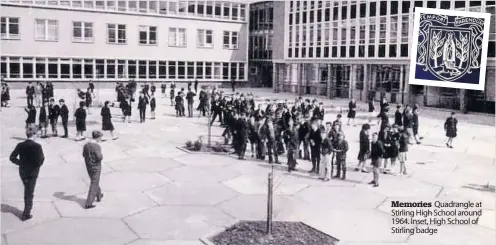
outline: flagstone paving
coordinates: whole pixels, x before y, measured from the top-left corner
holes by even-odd
[[[488,123],[487,115],[459,116],[459,136],[455,140],[453,150],[444,146],[443,118],[450,113],[442,111],[421,110],[420,134],[424,137],[423,144],[410,147],[407,176],[381,175],[381,187],[373,188],[367,184],[372,178],[371,174],[348,171],[347,181],[335,180],[323,182],[307,173],[311,166],[310,162],[300,160],[297,172],[287,173],[285,165],[270,166],[266,163],[249,158],[239,162],[234,155],[202,154],[191,154],[176,148],[202,136],[205,143],[208,135],[207,118],[176,118],[168,100],[158,95],[157,119],[139,123],[136,108],[133,104],[133,123],[122,123],[119,108],[112,108],[114,125],[120,138],[114,141],[110,140],[101,143],[104,156],[101,184],[105,197],[93,210],[83,209],[89,183],[82,155],[83,142],[74,142],[75,126],[70,124],[70,139],[54,138],[36,140],[43,144],[46,160],[42,167],[35,191],[34,218],[23,223],[18,219],[23,207],[23,187],[18,175],[18,169],[7,158],[17,142],[23,141],[25,113],[22,109],[25,102],[22,90],[11,90],[12,108],[2,108],[0,160],[1,173],[1,217],[2,245],[76,245],[81,244],[126,245],[201,245],[199,238],[221,230],[239,220],[260,220],[266,217],[267,174],[274,170],[274,220],[302,221],[341,240],[340,245],[377,245],[381,244],[402,245],[483,245],[495,243],[495,153],[496,139],[493,124]],[[468,226],[442,226],[435,236],[423,235],[391,234],[391,201],[482,201],[483,214],[478,225]],[[349,144],[348,165],[352,167],[357,164],[359,127],[343,126]],[[267,90],[243,89],[254,93],[259,101],[269,98],[293,101],[294,95],[281,93],[274,94]],[[327,111],[325,121],[334,120],[338,111],[330,105],[346,108],[347,100],[324,100]],[[87,135],[101,127],[99,109],[93,108],[89,120]],[[72,115],[74,111],[72,90],[56,90],[56,99],[65,98]],[[97,90],[99,101],[115,98],[113,90]],[[216,125],[212,128],[213,142],[219,142],[222,129]],[[357,119],[357,124],[364,123],[363,119]],[[365,108],[367,104],[359,103],[359,107]],[[360,111],[357,118],[364,118]],[[246,156],[252,156],[249,148]]]

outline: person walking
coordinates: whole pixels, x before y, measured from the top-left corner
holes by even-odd
[[[151,119],[155,119],[155,115],[156,101],[154,94],[154,93],[151,94],[150,103],[151,115]]]
[[[405,129],[400,129],[399,146],[398,161],[399,159],[400,165],[400,169],[399,174],[406,175],[407,175],[407,169],[406,165],[408,148],[408,135]]]
[[[111,136],[113,140],[116,140],[118,137],[117,138],[114,134],[114,127],[111,118],[112,118],[111,114],[110,109],[108,106],[110,102],[111,101],[105,101],[104,105],[101,110],[102,122],[102,131],[110,131]]]
[[[381,160],[382,155],[384,154],[384,150],[382,144],[378,139],[378,135],[379,134],[375,133],[372,135],[371,152],[370,156],[371,158],[371,163],[373,170],[373,180],[368,184],[372,184],[375,188],[379,186],[379,171]]]
[[[352,98],[348,105],[349,109],[348,110],[348,116],[347,114],[348,120],[347,125],[350,125],[350,121],[353,128],[355,125],[356,109],[357,107],[356,102],[354,98]]]
[[[40,109],[39,118],[39,128],[41,131],[41,138],[47,138],[48,136],[47,137],[48,119],[48,108],[47,106],[48,102],[44,100],[43,105]]]
[[[60,107],[60,116],[62,120],[63,130],[64,128],[64,135],[61,137],[64,138],[68,138],[68,125],[69,111],[65,103],[65,101],[64,99],[60,99],[59,101]]]
[[[446,120],[444,124],[444,129],[446,133],[446,137],[448,137],[448,139],[446,142],[446,146],[450,148],[453,148],[453,140],[457,135],[457,125],[458,121],[455,116],[455,112],[452,112],[451,114]]]
[[[370,144],[369,135],[370,125],[368,124],[364,124],[360,132],[359,137],[359,148],[358,159],[359,163],[355,169],[357,171],[367,172],[365,168],[366,162],[369,157],[370,153]]]
[[[33,105],[29,105],[28,107],[24,109],[27,114],[28,114],[27,118],[25,122],[26,122],[26,129],[31,126],[35,124],[36,122],[36,116],[37,112],[35,106]]]
[[[414,109],[413,111],[412,120],[412,125],[413,137],[417,144],[421,144],[421,138],[418,134],[419,126],[419,111],[418,109]]]
[[[45,159],[42,146],[34,141],[34,137],[36,136],[37,130],[35,126],[31,125],[26,129],[26,140],[16,145],[9,158],[11,162],[19,166],[19,174],[24,187],[24,209],[20,220],[25,221],[30,219],[33,217],[31,213],[33,205],[34,192],[40,168],[43,164]]]
[[[103,134],[99,131],[92,131],[92,140],[84,145],[82,154],[85,161],[86,168],[90,179],[90,185],[85,205],[85,209],[90,209],[96,207],[93,203],[95,199],[99,203],[103,197],[103,194],[99,185],[101,172],[101,164],[103,157],[100,145],[98,144],[101,140]]]

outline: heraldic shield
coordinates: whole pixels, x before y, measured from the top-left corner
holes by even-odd
[[[417,49],[416,74],[417,79],[435,80],[449,82],[455,82],[472,83],[472,81],[478,81],[480,69],[482,49],[482,40],[484,23],[483,19],[435,14],[422,13],[420,17],[419,36]]]

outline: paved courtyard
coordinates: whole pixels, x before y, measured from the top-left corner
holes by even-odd
[[[18,217],[23,207],[23,188],[15,165],[9,162],[8,157],[15,145],[24,138],[25,100],[22,90],[12,90],[11,95],[13,99],[11,108],[1,108],[1,218],[2,244],[15,245],[201,245],[199,238],[223,229],[237,220],[257,220],[266,218],[266,177],[271,169],[268,163],[254,160],[239,161],[233,156],[188,153],[176,148],[207,134],[207,118],[176,118],[168,100],[157,96],[157,119],[140,124],[135,103],[133,110],[133,124],[121,123],[119,108],[112,109],[115,127],[120,139],[101,143],[104,156],[101,186],[105,196],[95,209],[87,210],[83,209],[89,182],[81,154],[83,142],[59,138],[40,139],[46,158],[39,177],[35,192],[34,219],[22,223]],[[373,188],[367,184],[372,178],[371,174],[349,171],[347,181],[335,180],[320,182],[305,172],[311,168],[310,162],[299,161],[299,172],[288,174],[283,165],[275,168],[275,219],[303,221],[341,240],[340,244],[351,245],[469,245],[486,245],[495,243],[495,192],[486,191],[484,186],[495,186],[495,150],[496,142],[494,126],[485,126],[461,119],[459,123],[459,136],[454,143],[454,150],[444,147],[443,119],[448,112],[438,112],[438,116],[421,117],[420,132],[424,138],[423,144],[412,146],[409,153],[409,176],[381,175],[381,187]],[[416,234],[412,236],[391,234],[390,200],[430,201],[434,200],[483,201],[484,209],[480,224],[472,226],[441,226],[436,236]],[[344,126],[349,145],[348,166],[356,165],[357,161],[359,127]],[[100,110],[94,108],[88,119],[88,131],[101,128]],[[65,98],[73,115],[74,90],[56,90],[56,99]],[[294,95],[270,93],[266,90],[255,90],[255,95],[262,99],[266,98],[293,99]],[[115,95],[112,89],[98,91],[99,100],[113,100]],[[336,110],[330,110],[326,115],[326,120],[335,120]],[[215,142],[222,129],[216,125],[212,130]],[[69,129],[71,138],[76,134],[73,124]],[[327,107],[336,102],[324,100]]]

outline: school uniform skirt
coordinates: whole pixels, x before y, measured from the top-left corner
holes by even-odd
[[[77,131],[86,131],[86,123],[83,121],[76,120],[76,127]]]
[[[358,154],[357,160],[362,161],[366,161],[369,157],[366,151],[360,150]]]
[[[349,110],[347,116],[349,118],[354,119],[356,115],[356,111],[354,110]]]
[[[114,129],[114,127],[110,119],[103,119],[102,122],[102,130],[105,131],[113,131]]]
[[[448,129],[446,132],[446,136],[451,138],[455,138],[457,135],[457,131],[453,129]]]

